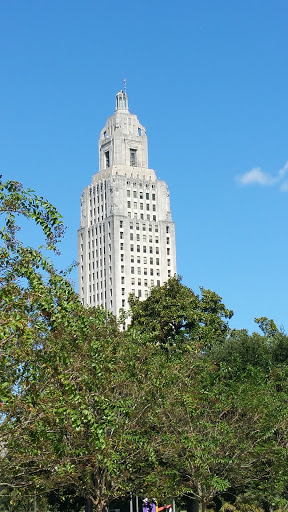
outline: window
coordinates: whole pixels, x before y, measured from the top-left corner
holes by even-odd
[[[156,258],[156,265],[159,265],[159,258]]]
[[[141,190],[139,194],[140,199],[143,199],[143,193]]]
[[[143,203],[140,203],[140,210],[143,210]]]
[[[143,263],[146,264],[147,264],[147,257],[143,257]]]
[[[138,275],[141,275],[141,267],[137,267],[137,271]]]
[[[155,213],[156,210],[156,206],[157,205],[153,204],[152,208]]]
[[[144,279],[144,286],[148,286],[148,280],[146,279]]]
[[[152,200],[155,200],[155,193],[152,193]]]
[[[169,233],[169,226],[166,226],[166,233]]]
[[[149,248],[149,253],[152,254],[153,252],[153,248],[151,245]]]
[[[136,198],[137,196],[137,191],[134,190],[133,193],[133,197]]]
[[[166,243],[169,244],[170,240],[168,236],[166,239]]]
[[[130,197],[130,190],[128,188],[127,193],[127,197]]]
[[[167,265],[170,266],[171,260],[169,258],[167,261]]]
[[[120,250],[123,251],[124,249],[124,244],[122,243],[120,243]]]
[[[141,294],[142,296],[141,291],[141,290],[138,290],[138,297],[141,298]]]
[[[120,239],[123,239],[123,232],[120,232]]]
[[[133,240],[133,233],[130,233],[130,240]]]
[[[137,252],[140,252],[140,245],[137,245]]]
[[[140,256],[137,256],[137,263],[140,264]]]
[[[146,246],[143,246],[143,253],[146,253]]]
[[[149,200],[149,194],[150,193],[146,192],[146,199]]]
[[[131,278],[131,285],[135,285],[135,278]]]
[[[130,208],[131,208],[131,203],[129,200],[127,203],[127,207]]]
[[[110,167],[110,160],[109,151],[106,151],[105,154],[105,166],[106,168]]]
[[[153,215],[153,221],[156,221],[156,215]]]
[[[138,278],[138,286],[141,286],[141,278]]]
[[[122,288],[122,293],[121,291],[122,295],[125,295],[125,288]]]
[[[130,258],[131,263],[134,263],[134,255],[131,255],[131,260]]]
[[[144,275],[147,275],[147,268],[145,266],[144,271]]]
[[[121,265],[121,273],[124,273],[124,265]],[[111,271],[111,266],[110,268],[110,273]]]
[[[153,268],[151,268],[150,271],[150,275],[153,276],[154,274]]]
[[[134,274],[135,272],[135,268],[133,267],[131,267],[131,274]]]
[[[167,248],[167,255],[170,255],[170,248]]]
[[[122,307],[125,307],[125,299],[123,299],[122,302]],[[111,305],[112,307],[112,304]]]
[[[124,254],[120,254],[122,255],[120,256],[121,262],[124,262]]]
[[[149,203],[146,204],[146,208],[149,212],[150,207]]]
[[[136,151],[138,150],[134,149],[130,149],[130,165],[132,166],[136,166]]]
[[[150,257],[150,264],[153,265],[153,259],[154,258]]]
[[[143,242],[146,242],[146,235],[143,235]]]
[[[121,284],[124,284],[125,280],[124,276],[121,276]]]
[[[134,250],[134,246],[132,243],[130,246],[130,251],[133,252]]]

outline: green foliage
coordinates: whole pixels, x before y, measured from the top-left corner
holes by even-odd
[[[262,507],[284,507],[287,503],[288,338],[270,319],[256,319],[261,332],[250,335],[244,330],[230,330],[227,322],[232,315],[215,292],[202,289],[200,297],[174,277],[161,287],[154,288],[146,302],[130,296],[131,323],[126,332],[120,331],[116,319],[101,308],[83,308],[65,273],[58,273],[45,254],[47,250],[57,251],[56,243],[63,230],[61,217],[49,203],[15,182],[0,185],[0,210],[5,217],[1,230],[0,265],[0,509],[14,512],[31,508],[35,490],[40,507],[52,510],[77,510],[88,497],[99,512],[112,499],[126,497],[131,490],[140,495],[156,496],[165,500],[167,496],[188,496],[198,499],[204,512],[207,506],[230,492],[239,497],[222,510],[256,512]],[[45,241],[42,247],[25,247],[17,238],[19,231],[16,219],[22,216],[35,222],[42,228]]]
[[[192,347],[195,352],[208,349],[215,343],[225,338],[228,327],[227,320],[232,317],[233,312],[227,309],[221,301],[220,297],[214,292],[201,288],[201,298],[187,287],[181,284],[180,278],[172,277],[161,287],[152,289],[151,294],[144,302],[134,296],[130,296],[129,301],[131,312],[131,322],[130,331],[136,332],[147,342],[161,345],[166,349]]]

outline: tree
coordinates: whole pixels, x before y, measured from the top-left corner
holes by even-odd
[[[181,279],[175,276],[169,279],[163,286],[152,288],[150,295],[144,302],[131,295],[129,301],[131,312],[131,320],[130,331],[140,334],[147,342],[160,344],[167,349],[174,347],[182,348],[188,345],[193,347],[196,351],[210,348],[215,342],[225,338],[228,327],[227,320],[232,317],[233,312],[225,307],[218,295],[214,292],[201,288],[201,298],[189,288],[181,284]]]
[[[29,489],[46,494],[52,490],[70,489],[92,501],[98,511],[110,500],[123,495],[139,482],[139,473],[144,457],[148,460],[145,440],[139,437],[137,428],[143,404],[137,396],[137,370],[133,369],[134,375],[126,373],[132,370],[128,342],[124,344],[115,319],[101,308],[84,308],[64,274],[58,273],[43,252],[46,248],[56,252],[56,242],[62,228],[61,217],[48,202],[13,181],[1,185],[0,205],[7,218],[1,233],[5,245],[1,247],[1,332],[2,336],[0,378],[2,416],[1,423],[1,486],[21,496]],[[38,248],[25,247],[15,236],[19,231],[15,218],[22,215],[40,225],[47,239],[46,245]]]

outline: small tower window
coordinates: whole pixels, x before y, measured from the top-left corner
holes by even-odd
[[[105,154],[105,164],[106,168],[110,167],[110,158],[109,151],[106,151]]]
[[[142,131],[140,127],[138,127],[138,135],[141,136],[142,135]]]
[[[130,165],[132,166],[136,166],[136,151],[138,150],[134,149],[130,149]]]

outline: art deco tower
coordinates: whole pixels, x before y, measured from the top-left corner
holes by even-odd
[[[100,134],[99,145],[99,171],[93,176],[91,185],[84,189],[81,199],[81,218],[78,237],[79,277],[79,293],[83,304],[91,306],[101,305],[118,316],[120,308],[128,309],[128,294],[133,293],[142,299],[148,297],[151,287],[161,285],[176,273],[175,227],[171,217],[169,195],[166,183],[156,178],[155,171],[148,168],[147,138],[145,128],[140,124],[136,115],[129,112],[127,93],[121,90],[116,96],[116,112],[109,118]]]

